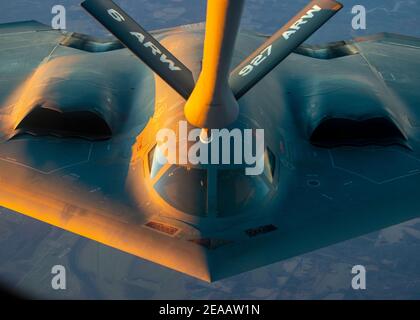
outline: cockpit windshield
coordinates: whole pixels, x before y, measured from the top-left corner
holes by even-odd
[[[218,216],[222,217],[231,216],[250,208],[251,206],[256,204],[264,198],[269,193],[269,187],[260,174],[257,176],[245,175],[243,169],[236,169],[234,170],[219,170],[217,180],[217,206]]]
[[[193,215],[204,216],[206,215],[207,196],[207,170],[203,169],[191,168],[183,166],[177,166],[173,165],[167,170],[155,185],[155,189],[159,192],[160,196],[168,203],[179,210]]]
[[[211,170],[207,167],[198,167],[174,164],[166,165],[168,161],[159,147],[155,146],[149,153],[148,157],[150,176],[154,183],[154,188],[169,205],[185,213],[197,216],[208,216],[229,217],[245,211],[252,210],[264,200],[273,186],[276,167],[276,161],[274,153],[267,147],[264,154],[264,171],[259,175],[246,175],[246,170],[242,167],[231,168],[219,166]]]

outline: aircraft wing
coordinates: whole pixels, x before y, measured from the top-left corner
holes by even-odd
[[[205,280],[209,279],[208,268],[203,248],[188,241],[178,241],[181,234],[196,234],[195,230],[184,224],[180,227],[172,222],[170,228],[165,222],[165,218],[160,216],[162,208],[156,208],[141,188],[134,192],[129,186],[132,175],[138,175],[141,181],[143,167],[132,157],[132,148],[137,147],[136,138],[154,112],[154,77],[151,71],[115,41],[102,41],[74,33],[62,33],[35,22],[0,25],[0,102],[0,205],[53,225]],[[114,133],[113,139],[104,139],[109,129]],[[131,110],[132,105],[141,106],[141,112]],[[57,122],[66,128],[57,128]]]
[[[254,121],[270,123],[269,118],[273,118],[274,125],[267,127],[276,132],[277,138],[266,142],[268,146],[279,153],[275,202],[270,208],[261,203],[255,212],[270,212],[264,217],[260,214],[252,227],[242,227],[244,241],[230,247],[214,250],[213,265],[213,276],[217,279],[242,271],[276,262],[369,233],[419,217],[420,208],[419,193],[417,186],[420,182],[419,114],[420,94],[417,88],[420,83],[420,39],[385,33],[372,36],[318,46],[302,45],[253,89],[259,92],[258,97],[244,96],[244,112],[252,112],[257,106],[272,105],[262,112],[254,111]],[[276,92],[280,92],[277,101],[260,101]],[[320,144],[322,148],[308,145],[311,140],[313,144]],[[221,261],[229,262],[225,264],[217,264]]]

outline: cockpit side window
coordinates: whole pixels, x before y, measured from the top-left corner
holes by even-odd
[[[264,175],[266,176],[270,183],[272,183],[274,182],[274,178],[276,167],[276,161],[274,153],[267,147],[264,154]]]
[[[150,173],[150,175],[152,179],[157,176],[158,173],[163,166],[168,162],[167,159],[162,151],[159,147],[159,146],[155,145],[149,152],[148,157],[148,161]]]

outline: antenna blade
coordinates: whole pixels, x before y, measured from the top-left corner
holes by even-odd
[[[187,67],[174,56],[151,35],[133,20],[133,19],[111,0],[86,0],[81,5],[89,13],[147,65],[169,85],[187,100],[195,85],[192,73]]]
[[[332,0],[313,0],[289,22],[272,36],[262,45],[230,73],[229,83],[231,88],[237,100],[240,98],[266,75],[289,55],[318,29],[338,12],[344,5]]]

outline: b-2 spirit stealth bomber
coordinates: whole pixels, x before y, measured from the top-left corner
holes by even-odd
[[[306,39],[339,11],[343,6],[334,0],[314,0],[271,37],[239,30],[244,0],[207,0],[207,22],[147,32],[111,0],[87,0],[81,5],[116,37],[108,39],[99,39],[86,35],[55,30],[36,22],[21,22],[0,25],[0,205],[50,224],[206,281],[213,281],[285,259],[418,217],[420,210],[420,39],[391,34],[384,34],[316,46],[302,44]],[[175,132],[180,153],[194,145],[187,137],[195,129],[201,130],[196,143],[211,145],[216,142],[211,130],[238,132],[264,130],[263,167],[259,175],[246,174],[249,163],[201,162],[169,161],[156,138],[163,128]],[[233,135],[229,141],[246,137]]]

